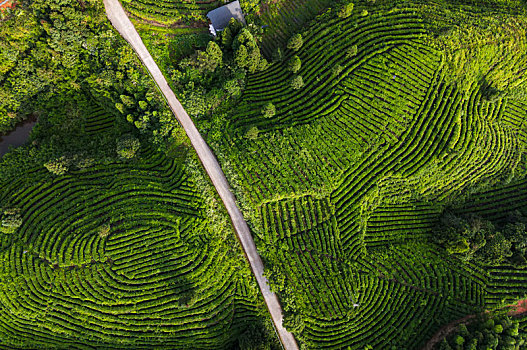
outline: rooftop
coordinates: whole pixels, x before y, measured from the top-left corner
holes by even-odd
[[[244,16],[239,1],[237,0],[213,10],[208,13],[207,16],[211,21],[213,29],[217,31],[221,30],[228,26],[230,19],[233,18],[245,24]]]

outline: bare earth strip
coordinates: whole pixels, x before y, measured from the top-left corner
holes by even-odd
[[[231,218],[234,228],[257,281],[282,344],[286,350],[297,350],[298,347],[294,338],[282,325],[283,318],[281,306],[276,295],[270,289],[268,282],[263,274],[264,270],[262,261],[258,253],[248,226],[235,202],[235,198],[216,158],[198,131],[193,122],[184,109],[169,86],[161,71],[149,53],[137,32],[118,0],[104,0],[107,17],[120,34],[128,41],[152,76],[161,91],[164,95],[171,109],[181,124],[188,136],[214,186],[218,192]]]

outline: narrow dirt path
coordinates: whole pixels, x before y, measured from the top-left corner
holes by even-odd
[[[169,86],[165,78],[145,46],[136,30],[118,0],[104,0],[107,17],[120,34],[127,40],[138,55],[165,97],[171,109],[186,132],[206,171],[222,200],[231,218],[235,231],[254,274],[284,349],[289,350],[297,350],[298,346],[292,334],[285,329],[282,324],[283,318],[281,306],[276,295],[270,289],[268,282],[264,276],[264,268],[248,226],[236,204],[235,198],[216,158],[198,131],[193,122],[184,109]]]

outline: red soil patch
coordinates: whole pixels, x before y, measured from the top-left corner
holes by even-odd
[[[0,5],[0,9],[14,7],[14,5],[15,5],[13,0],[10,0]],[[2,0],[0,0],[0,3],[2,3]]]
[[[512,308],[508,313],[509,316],[514,316],[522,314],[527,313],[527,299],[521,299],[523,300],[519,300],[516,304],[508,305]]]

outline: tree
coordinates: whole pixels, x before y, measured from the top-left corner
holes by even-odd
[[[118,111],[122,114],[126,113],[125,112],[125,108],[124,104],[120,103],[115,103],[115,106]]]
[[[267,66],[267,61],[262,56],[256,40],[252,33],[246,28],[242,28],[234,40],[232,47],[235,53],[235,63],[240,68],[247,69],[251,74],[259,70],[264,70]]]
[[[0,231],[4,233],[13,233],[21,226],[23,222],[20,213],[20,209],[15,208],[4,209],[3,213],[1,223]]]
[[[131,108],[134,107],[135,103],[134,99],[132,97],[125,95],[120,95],[120,98],[122,102],[127,108]]]
[[[236,51],[235,54],[235,63],[238,67],[243,68],[247,67],[248,57],[248,52],[247,48],[243,45],[240,45]]]
[[[109,224],[107,223],[106,223],[102,225],[98,228],[98,235],[101,237],[99,238],[104,238],[109,236],[111,228]]]
[[[464,344],[465,340],[461,335],[457,335],[455,339],[455,344],[460,346]]]
[[[341,7],[337,14],[339,18],[348,18],[352,13],[354,7],[354,3],[350,2]]]
[[[303,43],[303,39],[301,34],[297,33],[290,38],[287,44],[287,48],[293,50],[293,51],[297,51],[302,47]]]
[[[120,158],[125,159],[131,159],[135,157],[137,152],[140,147],[140,143],[138,139],[131,135],[125,135],[117,141],[117,153]]]
[[[275,107],[272,103],[268,102],[262,109],[262,115],[266,118],[271,118],[275,115],[276,111]]]
[[[148,108],[148,103],[146,101],[142,101],[142,100],[138,102],[138,104],[140,108],[140,109],[145,110]]]
[[[295,74],[300,70],[301,66],[301,62],[300,58],[296,55],[289,60],[288,66],[288,70],[289,70],[294,74]]]
[[[55,175],[64,175],[69,169],[69,162],[65,156],[62,156],[62,157],[51,160],[44,164],[44,165],[48,171]]]
[[[484,247],[481,248],[481,253],[484,259],[483,260],[488,263],[495,264],[500,263],[513,255],[511,248],[512,248],[512,243],[500,232],[496,232],[489,236]]]
[[[231,79],[224,82],[223,87],[231,96],[235,97],[240,95],[242,87],[241,88],[240,84],[237,79]]]
[[[209,41],[207,45],[206,51],[199,51],[197,56],[197,60],[199,69],[207,71],[212,72],[219,66],[221,66],[222,62],[223,53],[221,49],[217,43],[213,41]]]
[[[246,131],[245,137],[251,140],[254,140],[258,138],[259,133],[259,129],[255,126],[254,126],[250,128]]]
[[[346,53],[346,57],[349,58],[354,57],[357,53],[358,50],[357,45],[354,45],[347,49]]]
[[[295,90],[301,89],[304,85],[303,79],[302,76],[298,75],[294,77],[293,77],[290,83],[291,87]]]

